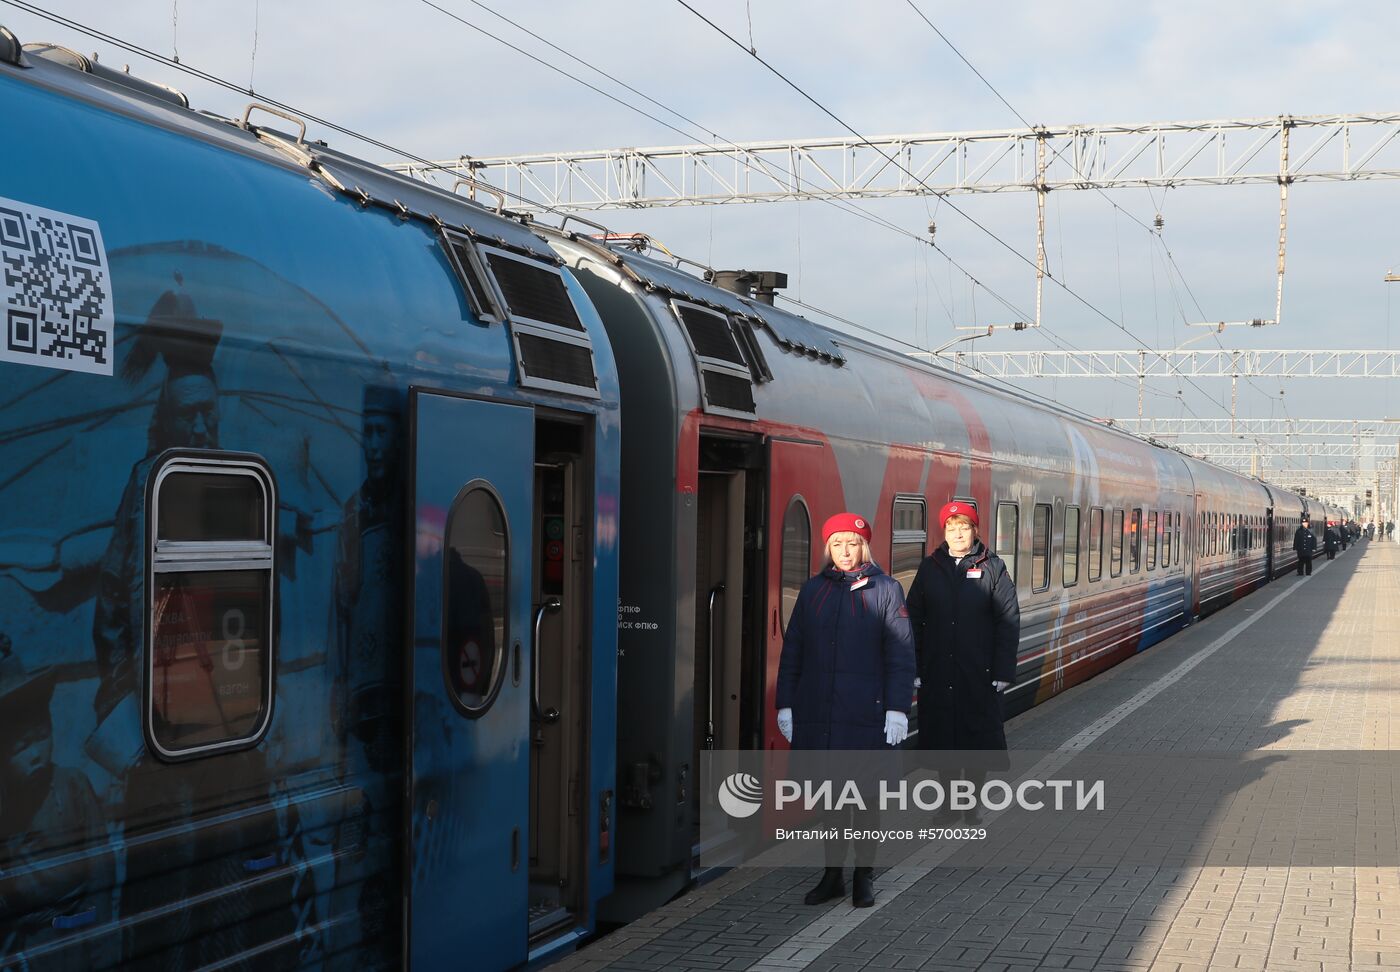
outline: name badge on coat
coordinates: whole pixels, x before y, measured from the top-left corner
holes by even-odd
[[[967,570],[966,577],[970,579],[980,579],[983,575],[983,569],[977,568]]]
[[[862,577],[851,584],[850,589],[852,591],[858,590],[867,585],[869,578],[867,577]]]

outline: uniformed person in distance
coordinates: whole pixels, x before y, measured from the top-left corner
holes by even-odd
[[[1297,576],[1303,576],[1306,569],[1306,574],[1310,576],[1312,572],[1312,561],[1317,545],[1316,536],[1311,532],[1309,519],[1304,518],[1295,532],[1293,543],[1293,548],[1297,553]]]
[[[873,532],[868,520],[850,512],[828,518],[822,529],[827,565],[801,587],[785,635],[776,687],[777,725],[794,750],[880,750],[899,746],[908,734],[908,713],[912,705],[915,662],[912,632],[901,585],[873,562],[869,543]],[[839,839],[825,843],[826,870],[819,884],[804,897],[807,904],[817,904],[845,895],[842,868],[847,848]],[[860,842],[856,847],[852,902],[857,908],[874,905],[873,864],[876,848],[872,842]],[[878,813],[873,805],[857,826],[874,827]]]
[[[909,592],[908,607],[915,634],[920,684],[918,747],[924,750],[1005,752],[1007,747],[1003,724],[1002,693],[1015,681],[1020,633],[1020,613],[1015,584],[1003,561],[980,541],[978,513],[972,504],[955,501],[943,505],[939,517],[946,541],[921,563]],[[988,757],[965,774],[980,788],[985,769],[1006,768],[1005,758]],[[974,809],[963,821],[971,826],[981,822]]]

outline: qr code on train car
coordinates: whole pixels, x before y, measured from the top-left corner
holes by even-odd
[[[112,376],[114,349],[114,320],[110,272],[99,226],[93,221],[0,197],[0,351],[0,361]]]

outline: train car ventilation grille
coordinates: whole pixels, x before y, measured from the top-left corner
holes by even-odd
[[[480,255],[481,285],[498,298],[503,320],[507,321],[516,352],[517,376],[520,385],[597,398],[599,394],[591,339],[569,295],[563,275],[557,267],[492,246],[470,242],[470,252]]]
[[[756,412],[753,383],[761,377],[741,349],[735,323],[729,315],[700,305],[679,299],[671,299],[671,306],[694,356],[702,387],[706,411],[719,410],[752,414]]]
[[[709,407],[754,414],[756,408],[751,381],[746,378],[708,369],[701,369],[706,401]]]
[[[512,319],[523,318],[583,333],[584,327],[576,312],[560,274],[552,268],[503,252],[487,249],[487,258]]]
[[[596,390],[596,379],[592,352],[589,347],[557,341],[534,334],[521,333],[516,335],[516,339],[521,369],[525,376],[537,383],[546,382],[576,386]]]
[[[696,356],[746,366],[727,317],[695,306],[677,302],[676,310]]]

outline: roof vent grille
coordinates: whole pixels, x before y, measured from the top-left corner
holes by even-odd
[[[559,273],[555,270],[501,251],[490,250],[487,257],[512,318],[523,317],[534,321],[581,332],[585,330],[578,316]]]
[[[563,343],[533,334],[521,333],[516,337],[522,371],[531,379],[579,386],[596,390],[596,380],[592,353],[589,348],[579,345]]]
[[[756,409],[751,382],[745,378],[722,372],[706,369],[701,370],[706,401],[710,407],[749,413],[754,413]]]
[[[677,304],[677,312],[686,331],[696,356],[724,361],[741,366],[745,365],[745,361],[735,341],[728,317],[690,305]]]

